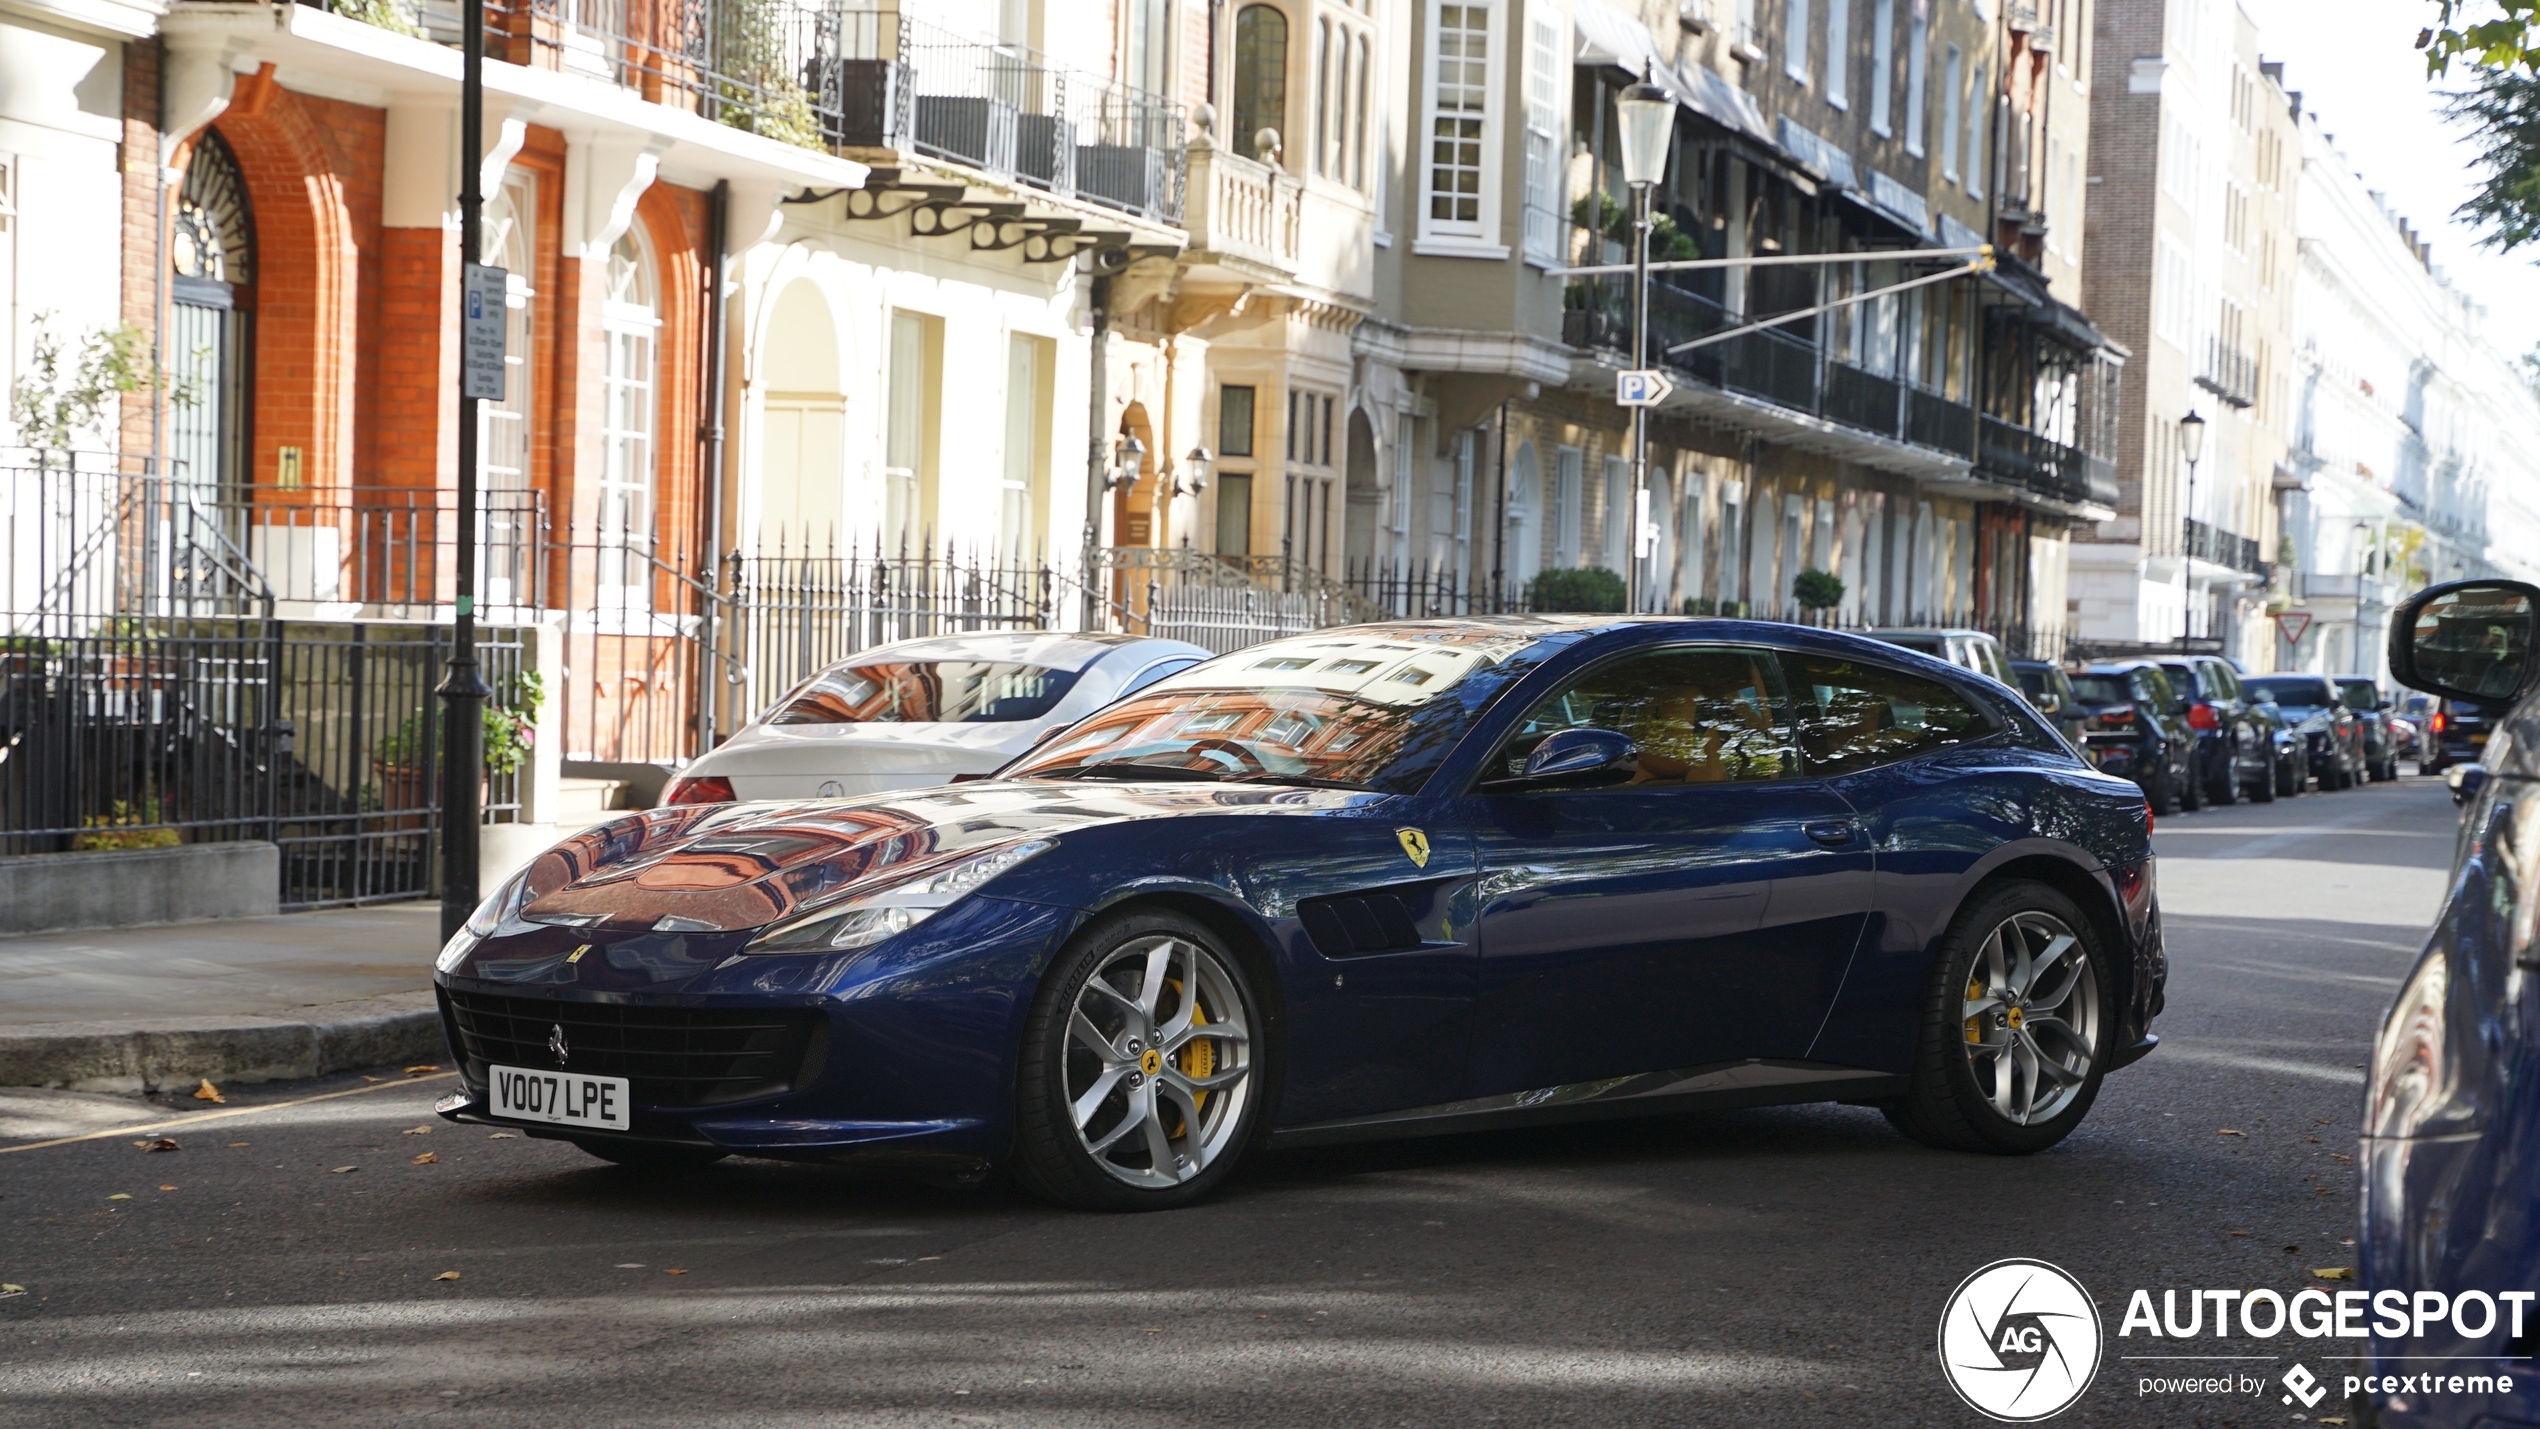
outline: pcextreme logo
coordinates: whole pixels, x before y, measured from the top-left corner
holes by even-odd
[[[2015,1423],[2045,1420],[2069,1408],[2087,1391],[2100,1364],[2104,1330],[2094,1301],[2074,1277],[2053,1264],[2031,1259],[2005,1259],[1985,1266],[1964,1279],[1946,1302],[1939,1329],[1938,1352],[1943,1373],[1954,1391],[1971,1407],[1992,1419]]]

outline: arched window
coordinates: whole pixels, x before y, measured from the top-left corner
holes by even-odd
[[[595,525],[602,554],[600,577],[602,602],[638,609],[648,605],[643,556],[651,551],[656,457],[657,351],[661,322],[655,261],[636,223],[615,242],[607,264],[602,316],[605,345],[602,433],[604,459]]]
[[[1228,142],[1239,154],[1270,160],[1257,141],[1263,129],[1277,132],[1285,144],[1289,31],[1287,18],[1279,9],[1267,4],[1251,4],[1238,12],[1236,27],[1233,126]]]
[[[525,588],[536,556],[529,461],[533,440],[533,362],[536,188],[535,174],[515,167],[483,207],[479,261],[507,270],[507,310],[504,398],[479,403],[479,451],[483,538],[481,565],[484,597],[489,606],[509,606]]]
[[[166,364],[170,370],[170,452],[179,478],[212,493],[234,493],[247,484],[247,380],[255,274],[254,227],[247,192],[235,156],[217,130],[206,130],[195,142],[170,223],[171,307]],[[287,466],[278,474],[285,485],[297,485],[297,467]]]

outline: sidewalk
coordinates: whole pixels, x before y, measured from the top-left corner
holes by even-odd
[[[0,1084],[122,1091],[188,1084],[198,1077],[245,1082],[304,1077],[386,1062],[442,1059],[442,1037],[429,989],[430,966],[438,945],[438,904],[428,901],[173,926],[52,934],[0,939]]]

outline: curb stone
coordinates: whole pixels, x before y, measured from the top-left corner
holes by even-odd
[[[205,1077],[219,1084],[299,1080],[362,1067],[446,1059],[446,1048],[435,997],[427,992],[327,1004],[276,1015],[76,1022],[0,1027],[0,1084],[97,1092],[155,1092],[164,1087],[181,1088]]]

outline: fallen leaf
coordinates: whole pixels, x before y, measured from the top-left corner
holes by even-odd
[[[2228,1234],[2234,1237],[2245,1237],[2249,1234],[2244,1231],[2233,1231]]]
[[[133,1198],[127,1193],[113,1193],[106,1198],[110,1200],[129,1200]]]
[[[2339,1245],[2346,1247],[2352,1247],[2356,1242],[2351,1238],[2340,1240]]]
[[[201,1078],[198,1087],[192,1094],[194,1099],[214,1103],[225,1103],[226,1098],[217,1086],[205,1078]]]
[[[136,1147],[146,1152],[164,1152],[180,1150],[179,1145],[173,1138],[160,1137],[151,1139],[138,1140],[133,1143]]]
[[[498,1131],[490,1134],[487,1139],[519,1139],[515,1133],[505,1132]]]
[[[332,1168],[333,1174],[344,1174],[356,1172],[359,1168],[355,1165],[346,1165]]]
[[[436,1064],[419,1064],[403,1068],[406,1075],[414,1075],[438,1072],[442,1069]]]
[[[663,1273],[675,1276],[684,1275],[690,1272],[684,1268],[667,1268]]]
[[[647,1268],[645,1263],[618,1263],[612,1268],[631,1269],[636,1269]]]
[[[425,1165],[438,1164],[440,1159],[436,1153],[426,1151],[414,1157],[410,1164],[417,1165]]]
[[[2352,1156],[2339,1153],[2330,1153],[2331,1159],[2339,1161],[2351,1163],[2353,1159]]]
[[[2227,1128],[2222,1128],[2217,1130],[2216,1134],[2221,1136],[2246,1137],[2247,1133],[2239,1129]]]
[[[455,1270],[449,1270],[441,1273],[434,1277],[435,1282],[454,1282],[461,1279],[461,1273]]]
[[[162,1184],[157,1188],[162,1192],[173,1192],[179,1189],[178,1185],[170,1184]]]
[[[429,1135],[432,1131],[432,1127],[428,1125],[420,1125],[406,1130],[401,1134],[410,1136],[417,1135]]]
[[[2320,1144],[2320,1139],[2316,1137],[2311,1137],[2306,1140],[2311,1144]]]
[[[371,1083],[376,1083],[382,1079],[366,1075],[361,1075],[361,1080]]]
[[[2315,1278],[2322,1280],[2343,1280],[2350,1281],[2355,1277],[2351,1267],[2330,1267],[2328,1268],[2315,1268],[2311,1271]]]
[[[249,1147],[250,1143],[245,1141],[237,1141],[239,1142],[226,1143],[227,1147],[232,1149]]]
[[[2344,1417],[2324,1416],[2316,1422],[2325,1425],[2343,1426],[2348,1422]]]
[[[2297,1245],[2287,1245],[2283,1248],[2285,1253],[2290,1254],[2298,1254],[2301,1248]]]
[[[13,1283],[0,1282],[0,1295],[18,1295],[26,1293],[24,1286]]]

